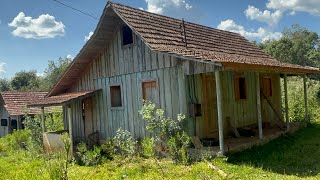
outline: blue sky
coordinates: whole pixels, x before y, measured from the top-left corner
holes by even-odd
[[[85,37],[89,35],[95,28],[98,21],[90,17],[68,8],[52,0],[30,0],[26,1],[16,0],[1,0],[0,9],[0,78],[12,78],[16,72],[23,70],[36,70],[40,75],[47,66],[48,60],[56,60],[60,57],[75,57],[85,43]],[[237,32],[249,39],[261,41],[280,38],[283,28],[294,24],[298,24],[310,30],[320,33],[320,1],[310,0],[241,0],[225,0],[221,1],[203,0],[114,0],[112,1],[153,12],[179,18],[216,28]],[[100,18],[100,16],[107,0],[59,0],[64,3]]]

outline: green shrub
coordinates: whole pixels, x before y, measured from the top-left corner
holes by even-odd
[[[169,140],[167,144],[168,145],[169,153],[170,157],[177,163],[187,164],[189,160],[188,151],[187,149],[190,143],[190,137],[184,132],[179,132],[174,136],[172,136]]]
[[[26,149],[30,143],[30,131],[28,130],[18,130],[2,138],[0,138],[0,152],[3,151],[3,152],[7,151],[12,151],[22,149]]]
[[[36,118],[32,118],[31,116],[25,115],[25,118],[24,123],[25,129],[30,130],[31,134],[31,141],[33,148],[35,148],[42,149],[43,141],[43,134],[41,126],[40,120]]]
[[[95,146],[94,146],[92,150],[88,150],[87,147],[88,146],[84,143],[80,143],[77,147],[78,152],[76,152],[76,153],[78,157],[78,162],[80,165],[91,166],[97,165],[101,163],[102,159],[101,153],[101,149],[99,147]]]
[[[141,143],[142,147],[143,155],[146,157],[151,157],[155,156],[155,142],[154,138],[147,138],[143,139]]]
[[[116,133],[116,134],[113,139],[113,141],[114,145],[118,148],[119,152],[121,155],[130,156],[135,154],[136,153],[136,149],[137,141],[134,139],[129,131],[119,128]]]
[[[64,129],[63,119],[63,115],[61,110],[57,108],[54,108],[52,113],[47,113],[45,114],[46,122],[46,127],[47,131],[59,131]]]
[[[108,159],[111,159],[109,160],[113,159],[116,151],[115,146],[112,139],[107,139],[106,142],[101,145],[101,154]]]
[[[48,173],[51,180],[64,179],[66,179],[64,173],[65,175],[65,170],[64,163],[62,155],[58,154],[57,154],[51,159],[46,161],[46,168]]]

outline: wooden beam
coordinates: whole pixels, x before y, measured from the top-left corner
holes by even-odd
[[[42,132],[45,133],[46,132],[45,123],[45,116],[44,107],[41,107],[41,113],[42,127]]]
[[[305,110],[305,118],[306,122],[309,122],[308,107],[308,101],[307,92],[307,88],[306,84],[307,78],[305,74],[303,77],[304,96],[304,100]]]
[[[257,72],[256,75],[256,89],[257,103],[257,107],[258,123],[259,135],[259,139],[262,140],[263,138],[262,120],[261,104],[260,89],[260,81],[259,72]]]
[[[289,118],[288,105],[288,99],[287,84],[287,74],[284,74],[284,88],[285,104],[285,113],[286,125],[288,131],[290,128]]]
[[[222,99],[221,78],[220,80],[221,72],[222,71],[215,71],[216,88],[217,102],[218,120],[219,138],[220,153],[223,155],[224,153],[224,139],[223,128],[224,130],[223,122]]]
[[[72,111],[71,107],[68,107],[67,110],[68,122],[69,136],[71,140],[71,144],[70,148],[71,156],[73,156],[73,133],[72,118]]]

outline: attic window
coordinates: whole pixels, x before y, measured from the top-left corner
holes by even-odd
[[[111,107],[122,107],[122,103],[121,90],[121,86],[119,85],[115,85],[117,86],[110,86],[110,91],[111,103]]]
[[[133,34],[131,28],[128,26],[123,26],[122,29],[122,45],[125,45],[123,46],[133,44]]]
[[[235,98],[236,100],[247,99],[246,84],[246,79],[243,77],[235,77],[234,82]]]

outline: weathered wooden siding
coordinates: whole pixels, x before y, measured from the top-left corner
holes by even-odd
[[[222,83],[223,114],[225,133],[227,133],[230,129],[231,124],[236,127],[241,127],[258,123],[257,122],[257,118],[256,91],[256,83],[255,79],[256,77],[254,72],[240,72],[225,71],[221,73]],[[190,134],[195,134],[201,138],[205,138],[205,121],[204,117],[205,109],[203,106],[204,102],[204,97],[203,84],[202,78],[203,74],[198,74],[194,75],[187,76],[187,84],[186,88],[187,92],[187,103],[198,103],[202,104],[202,116],[196,117],[195,119],[189,118],[188,126],[191,130]],[[281,101],[280,78],[279,74],[262,74],[261,77],[272,77],[272,88],[273,94],[270,99],[274,107],[282,118],[281,109]],[[234,75],[240,75],[246,78],[247,94],[247,99],[240,100],[236,100],[234,90]],[[277,117],[266,100],[262,98],[262,102],[263,122],[273,122],[277,121]]]
[[[5,107],[4,106],[4,102],[2,101],[0,101],[0,119],[7,119],[8,125],[8,126],[0,126],[0,137],[2,137],[8,134],[9,133],[9,115]]]

